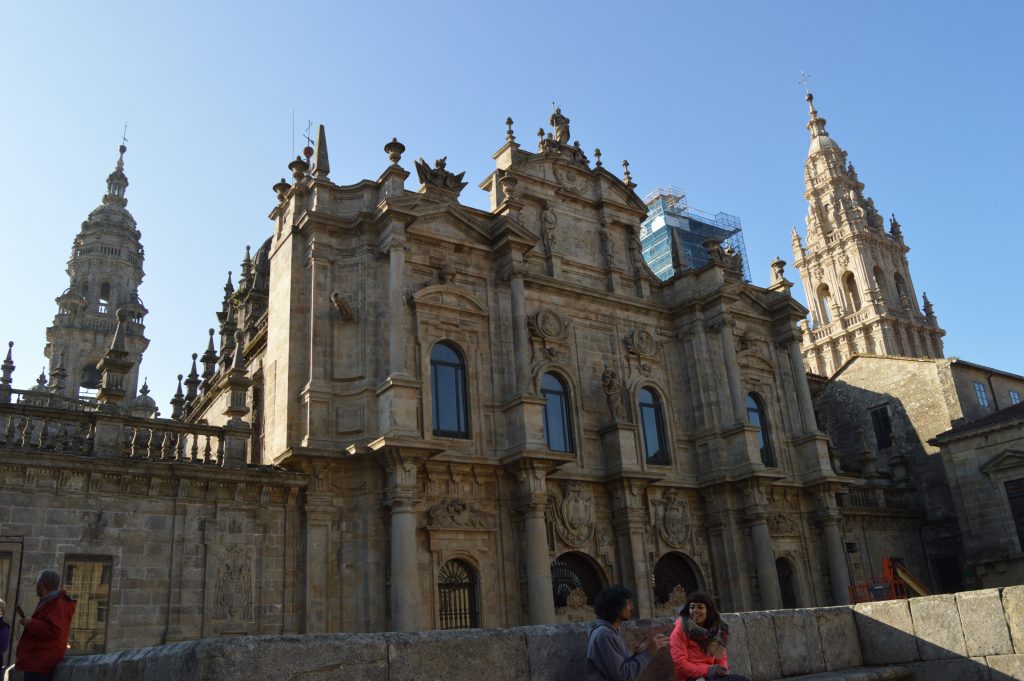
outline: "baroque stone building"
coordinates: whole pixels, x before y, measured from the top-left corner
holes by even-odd
[[[686,592],[699,588],[715,594],[726,611],[846,602],[848,583],[869,578],[871,566],[849,561],[850,543],[880,551],[895,542],[909,568],[925,573],[917,503],[884,480],[837,471],[826,438],[817,427],[796,324],[805,316],[778,261],[767,289],[748,284],[739,256],[711,242],[706,265],[690,270],[680,252],[674,274],[664,283],[644,263],[638,232],[647,212],[627,171],[618,178],[571,141],[568,119],[557,110],[534,152],[516,142],[511,119],[493,171],[479,186],[491,197],[488,211],[459,203],[466,182],[442,160],[415,162],[418,184],[400,164],[405,147],[394,139],[384,147],[389,162],[377,179],[342,186],[331,181],[325,130],[275,187],[271,235],[254,253],[247,248],[237,289],[229,279],[206,350],[180,379],[169,420],[143,415],[129,388],[137,363],[130,340],[140,321],[130,303],[102,313],[114,329],[99,364],[98,406],[80,400],[61,410],[52,391],[14,391],[10,352],[0,382],[1,561],[9,603],[27,599],[33,572],[58,563],[88,586],[92,606],[81,622],[107,622],[102,646],[112,649],[221,634],[396,630],[572,621],[592,617],[588,605],[602,585],[619,581],[633,588],[639,615],[670,614]],[[99,626],[80,633],[97,647]],[[869,507],[846,501],[871,495],[878,501]]]

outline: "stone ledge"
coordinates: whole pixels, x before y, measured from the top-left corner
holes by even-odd
[[[900,681],[912,679],[912,671],[905,666],[875,666],[873,667],[859,667],[800,676],[781,677],[787,681]]]

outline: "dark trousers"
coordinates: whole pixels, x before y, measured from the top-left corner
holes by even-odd
[[[52,674],[45,674],[34,672],[29,672],[24,672],[22,677],[23,681],[51,681]]]

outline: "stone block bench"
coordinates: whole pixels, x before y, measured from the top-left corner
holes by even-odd
[[[730,668],[757,681],[876,681],[909,679],[913,681],[1024,681],[1024,586],[903,600],[834,607],[725,614],[730,627]],[[587,625],[550,625],[504,629],[389,633],[258,636],[201,640],[69,659],[57,668],[54,681],[320,681],[584,681]],[[671,618],[628,622],[621,628],[629,646],[649,634],[666,632],[675,624]],[[668,650],[659,653],[637,681],[676,681]]]

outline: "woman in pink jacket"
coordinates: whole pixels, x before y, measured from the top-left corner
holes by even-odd
[[[703,679],[714,679],[722,681],[750,681],[747,677],[729,672],[726,648],[729,635],[728,625],[723,621],[717,608],[707,594],[695,593],[688,598],[686,603],[679,611],[679,618],[670,637],[670,650],[678,681],[695,681]]]

